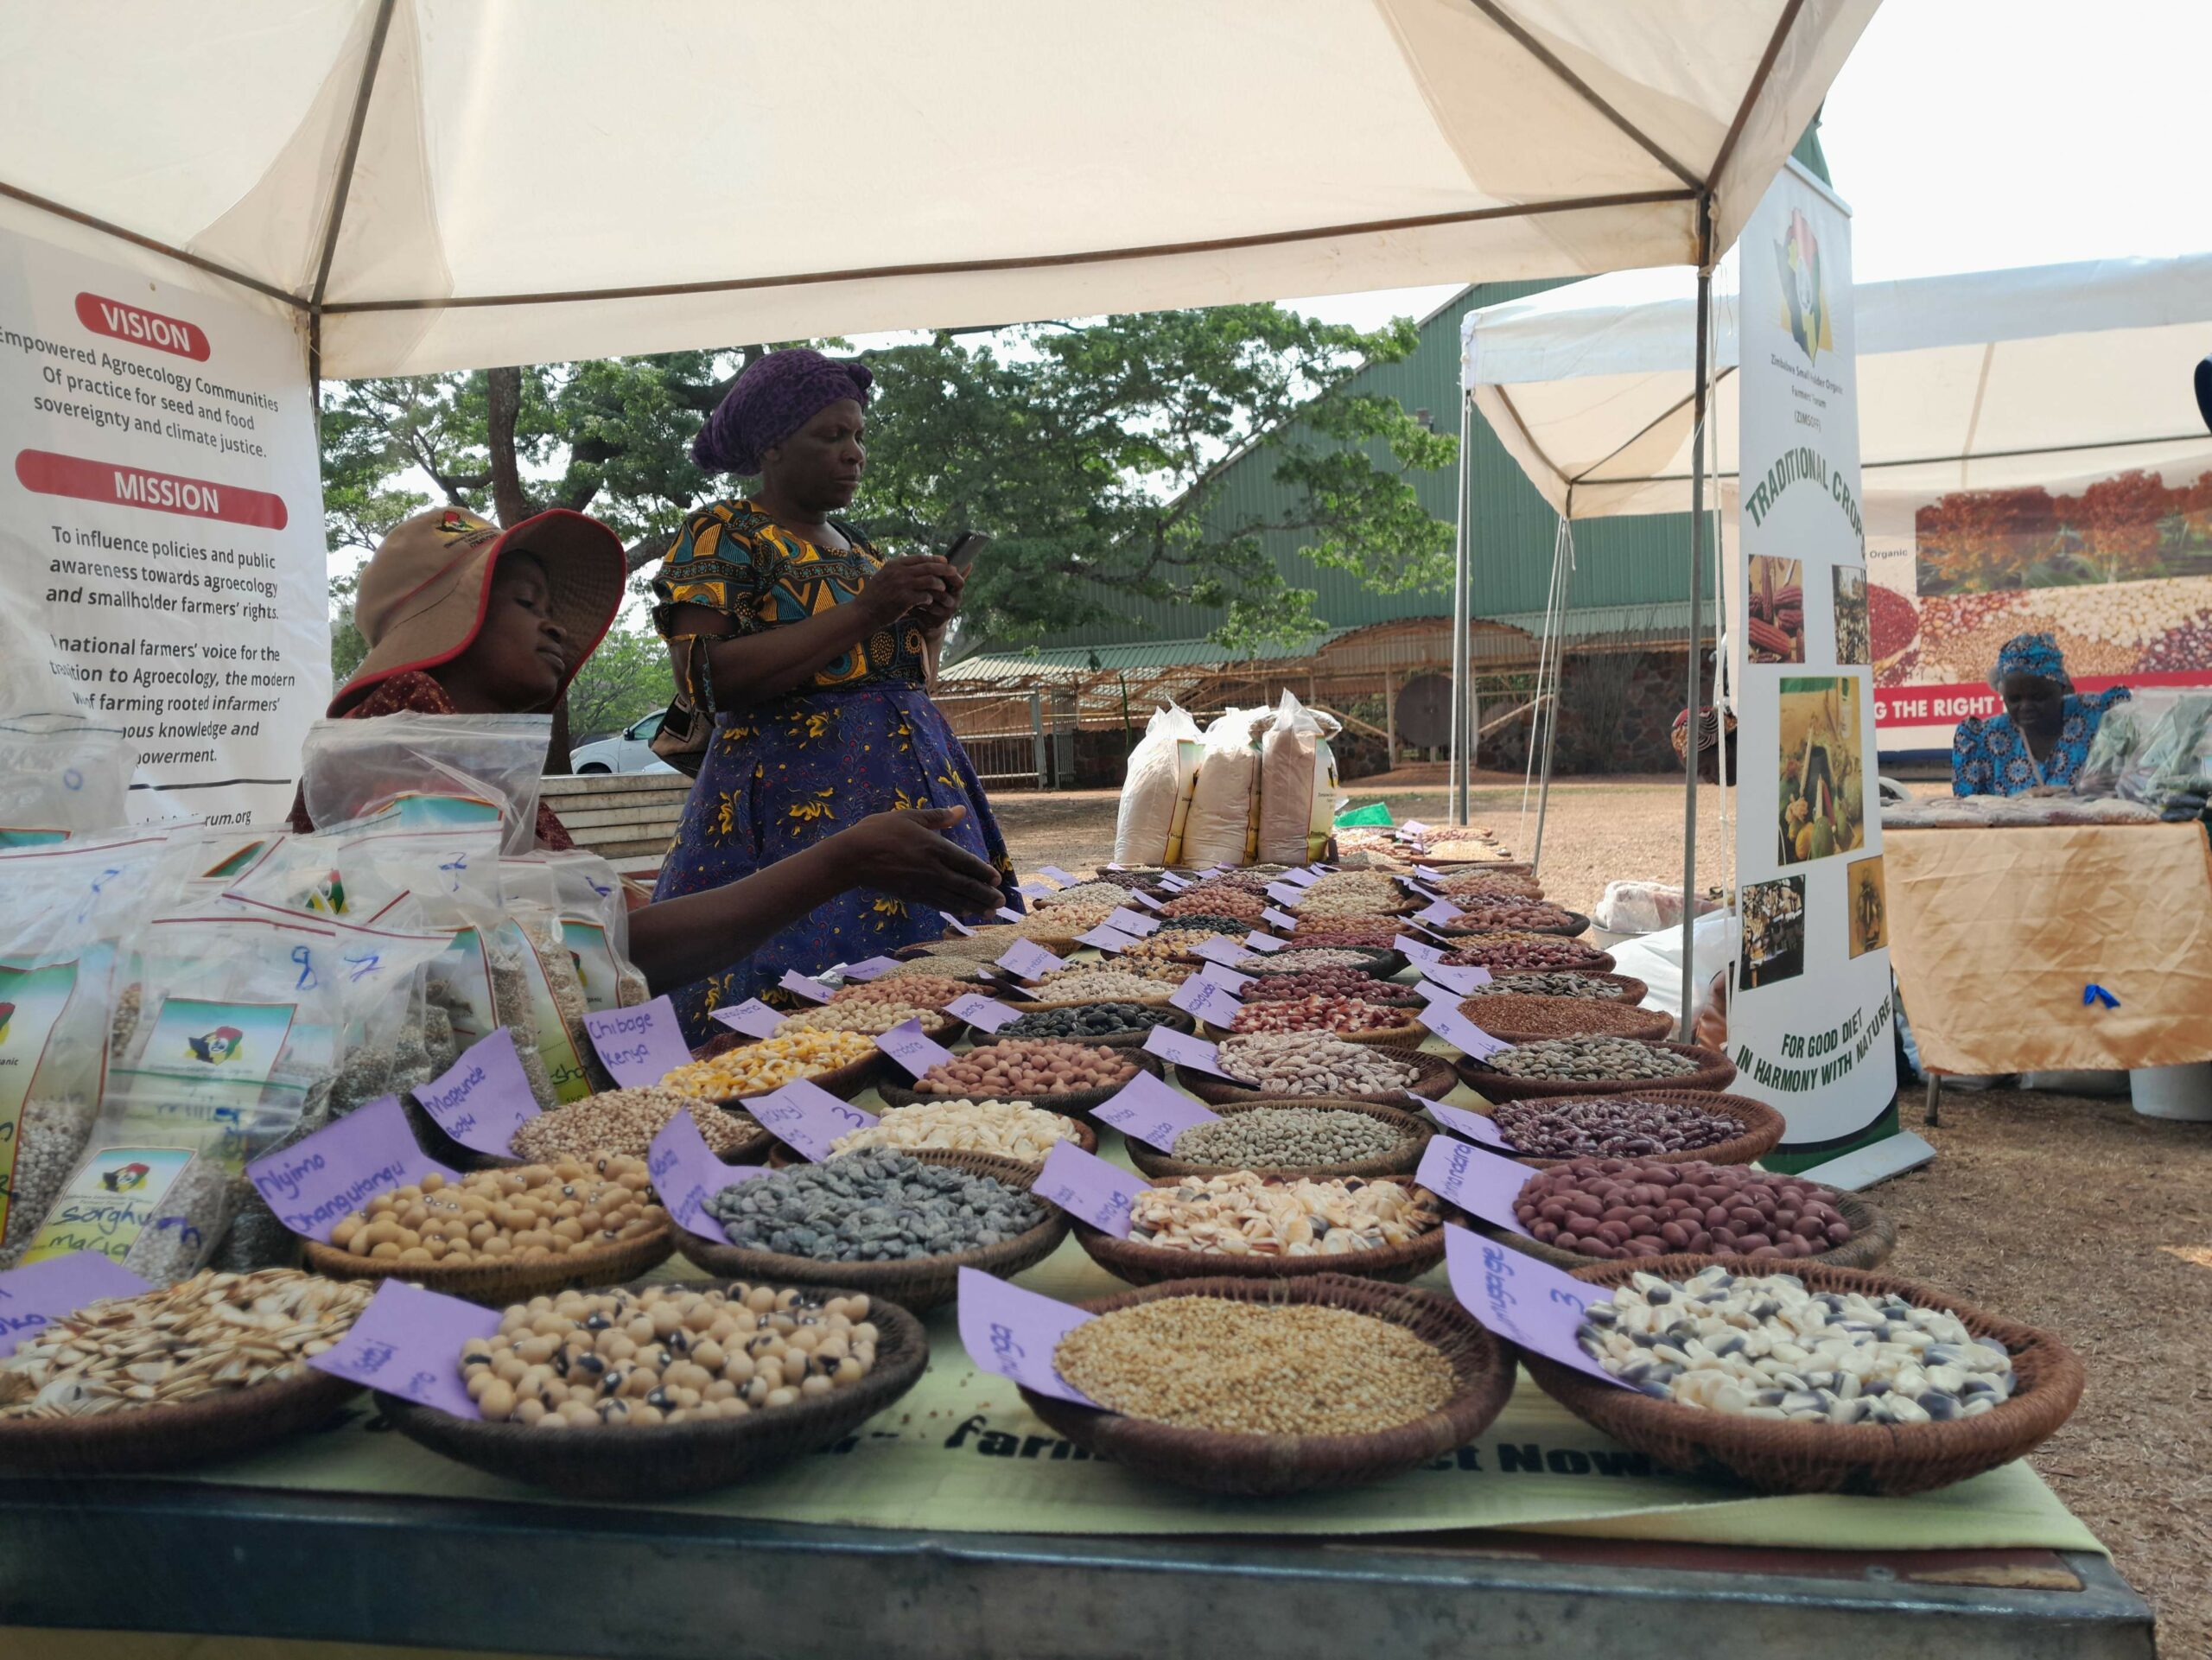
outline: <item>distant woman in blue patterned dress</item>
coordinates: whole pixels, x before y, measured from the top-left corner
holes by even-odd
[[[830,516],[850,503],[861,480],[865,406],[874,376],[863,365],[799,348],[767,354],[748,366],[700,432],[692,455],[702,469],[761,478],[751,497],[716,502],[691,516],[653,582],[655,627],[670,644],[681,693],[716,724],[655,895],[664,900],[728,884],[881,810],[932,809],[949,840],[989,862],[1002,875],[1007,904],[1017,906],[1011,862],[979,779],[927,691],[938,638],[957,609],[963,576],[942,557],[883,558],[857,529]],[[807,973],[942,936],[946,926],[938,913],[864,888],[823,906],[750,957],[677,994],[675,1001],[695,1044],[716,1033],[707,1011],[772,991],[787,969]]]
[[[1961,797],[1983,794],[2012,796],[2044,786],[2069,787],[2076,781],[2106,710],[2132,695],[2121,685],[2094,694],[2076,694],[2052,634],[2047,633],[2015,636],[2001,650],[1989,683],[2004,702],[2005,713],[1984,719],[1970,716],[1960,722],[1954,735],[1954,794]]]

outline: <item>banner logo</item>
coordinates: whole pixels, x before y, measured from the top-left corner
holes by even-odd
[[[1782,319],[1809,362],[1816,362],[1821,351],[1834,349],[1830,314],[1818,241],[1806,216],[1800,211],[1793,211],[1785,235],[1774,245],[1784,305]]]

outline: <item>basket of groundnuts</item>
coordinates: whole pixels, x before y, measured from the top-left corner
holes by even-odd
[[[1121,1238],[1080,1222],[1074,1229],[1079,1245],[1108,1272],[1133,1285],[1149,1285],[1198,1274],[1257,1279],[1287,1279],[1327,1272],[1392,1282],[1411,1281],[1440,1260],[1444,1246],[1440,1200],[1408,1178],[1268,1175],[1249,1169],[1213,1174],[1166,1177],[1138,1194],[1131,1205],[1131,1231]]]
[[[1456,1063],[1457,1076],[1485,1099],[1495,1102],[1518,1098],[1613,1093],[1656,1087],[1695,1091],[1721,1091],[1736,1077],[1736,1065],[1719,1051],[1684,1043],[1616,1037],[1592,1036],[1542,1039],[1513,1046],[1482,1059],[1462,1055]]]
[[[571,1292],[505,1307],[495,1332],[456,1345],[451,1364],[480,1417],[469,1418],[379,1391],[375,1398],[385,1416],[407,1438],[468,1466],[578,1498],[658,1499],[735,1484],[832,1444],[910,1390],[927,1364],[928,1338],[918,1320],[892,1302],[836,1287],[719,1281],[640,1283]]]
[[[1775,1492],[1906,1497],[1961,1481],[2024,1455],[2057,1430],[2078,1403],[2085,1379],[2080,1359],[2056,1338],[1912,1280],[1814,1262],[1684,1255],[1594,1264],[1574,1271],[1592,1289],[1578,1340],[1610,1383],[1534,1352],[1522,1357],[1536,1383],[1579,1417],[1667,1468]]]

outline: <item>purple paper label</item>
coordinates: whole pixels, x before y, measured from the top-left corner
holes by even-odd
[[[1154,898],[1148,894],[1135,893],[1131,896],[1135,903],[1154,911],[1163,910],[1165,902]]]
[[[843,966],[842,970],[842,977],[849,983],[870,982],[880,977],[899,965],[897,958],[880,955]]]
[[[458,1181],[459,1173],[429,1157],[416,1145],[397,1097],[385,1096],[290,1146],[245,1166],[257,1192],[289,1231],[327,1244],[333,1227],[376,1194],[409,1186],[432,1173]]]
[[[1312,868],[1294,868],[1285,872],[1281,879],[1283,882],[1302,889],[1309,887],[1319,880],[1319,873]]]
[[[1015,883],[1015,892],[1033,899],[1048,897],[1058,890],[1053,885],[1041,881],[1032,881]]]
[[[663,995],[645,1004],[587,1014],[584,1024],[601,1060],[619,1084],[624,1087],[652,1087],[671,1072],[690,1062],[691,1056],[669,995]]]
[[[1255,931],[1248,933],[1243,943],[1255,951],[1270,953],[1282,950],[1287,942],[1262,932]]]
[[[1491,970],[1482,965],[1451,965],[1439,962],[1422,965],[1423,976],[1463,996],[1471,994],[1477,987],[1490,983],[1493,976]]]
[[[1431,1139],[1416,1171],[1415,1180],[1459,1207],[1494,1224],[1526,1237],[1529,1233],[1514,1212],[1514,1201],[1535,1172],[1511,1159],[1500,1157],[1469,1142],[1447,1137]]]
[[[1082,879],[1055,865],[1046,865],[1040,868],[1040,874],[1064,887],[1081,886]]]
[[[1031,1191],[1037,1196],[1059,1206],[1079,1219],[1114,1237],[1125,1238],[1130,1231],[1133,1199],[1149,1186],[1146,1181],[1064,1140],[1051,1148]]]
[[[1158,920],[1124,906],[1116,908],[1105,919],[1108,924],[1126,932],[1141,937],[1155,932],[1160,925]]]
[[[974,937],[976,931],[950,913],[940,910],[939,914],[948,926],[956,933],[963,937]]]
[[[1224,988],[1233,995],[1240,994],[1255,981],[1255,976],[1242,973],[1219,964],[1210,962],[1198,971],[1198,978]]]
[[[1224,966],[1232,967],[1250,953],[1236,944],[1218,936],[1204,939],[1192,949],[1192,954],[1206,961]]]
[[[1513,1046],[1489,1034],[1447,1001],[1432,1002],[1420,1018],[1420,1022],[1431,1032],[1472,1059],[1483,1059]]]
[[[750,998],[739,1004],[710,1011],[710,1017],[721,1024],[757,1038],[772,1036],[787,1016],[785,1013],[770,1007],[757,998]]]
[[[1137,944],[1137,938],[1103,924],[1075,937],[1077,941],[1105,952],[1117,954]]]
[[[1440,924],[1454,921],[1464,914],[1461,910],[1446,900],[1438,900],[1415,913],[1416,919],[1422,921]]]
[[[1022,913],[1008,906],[999,906],[992,913],[1007,923],[1020,923],[1023,919]]]
[[[1021,1012],[979,994],[966,994],[945,1004],[945,1011],[969,1022],[982,1032],[993,1033],[1022,1016]]]
[[[826,1003],[831,999],[831,991],[818,982],[799,974],[795,970],[786,970],[779,983],[781,988],[815,1003]]]
[[[1479,1236],[1454,1224],[1445,1224],[1447,1273],[1454,1296],[1483,1325],[1506,1340],[1621,1387],[1629,1387],[1585,1353],[1577,1339],[1586,1308],[1605,1299],[1605,1291],[1519,1250]]]
[[[957,1320],[962,1340],[972,1361],[981,1370],[1006,1377],[1029,1390],[1090,1407],[1097,1403],[1059,1377],[1052,1364],[1053,1353],[1066,1333],[1095,1317],[1083,1310],[1012,1285],[979,1270],[964,1267],[959,1270]]]
[[[895,1060],[913,1077],[919,1078],[935,1065],[952,1059],[951,1052],[933,1041],[922,1031],[917,1017],[875,1038],[875,1046]]]
[[[1299,924],[1295,918],[1273,907],[1263,908],[1262,919],[1274,927],[1294,932]]]
[[[1170,1004],[1209,1024],[1225,1028],[1230,1027],[1243,1006],[1227,989],[1205,978],[1202,974],[1187,980],[1169,996]]]
[[[1433,903],[1447,903],[1443,894],[1408,877],[1400,876],[1397,880],[1408,891]]]
[[[1396,835],[1401,839],[1425,837],[1430,827],[1421,821],[1408,819],[1397,827]]]
[[[461,1418],[480,1419],[481,1413],[467,1394],[460,1364],[462,1348],[471,1339],[489,1339],[499,1330],[503,1312],[417,1288],[397,1280],[384,1281],[346,1334],[330,1349],[308,1360],[316,1369]]]
[[[1027,979],[1033,980],[1066,966],[1065,961],[1033,941],[1024,939],[1016,941],[997,961],[997,965],[1009,970]]]
[[[1281,905],[1294,908],[1302,903],[1306,896],[1305,890],[1295,884],[1282,881],[1276,881],[1268,884],[1264,890],[1267,896]]]
[[[1441,885],[1445,879],[1441,874],[1431,868],[1416,865],[1414,872],[1415,876],[1424,882]]]
[[[1171,874],[1163,874],[1159,879],[1158,885],[1167,887],[1173,893],[1180,893],[1192,885],[1189,879]]]
[[[82,1250],[42,1261],[0,1275],[0,1358],[13,1353],[20,1343],[37,1336],[45,1327],[92,1302],[107,1298],[132,1296],[154,1288],[149,1282],[130,1273],[100,1250]],[[1122,1234],[1128,1232],[1125,1205]]]
[[[413,1093],[416,1101],[451,1137],[476,1151],[502,1156],[507,1154],[515,1132],[540,1111],[518,1056],[512,1031],[501,1027],[468,1049],[446,1074]]]
[[[811,1161],[820,1162],[832,1155],[832,1143],[842,1135],[875,1125],[877,1116],[842,1101],[807,1080],[797,1080],[765,1097],[747,1101],[746,1109],[763,1127]]]
[[[1438,963],[1446,953],[1440,948],[1402,934],[1393,937],[1393,947],[1415,964],[1427,964]]]
[[[648,1170],[657,1194],[677,1224],[695,1235],[719,1243],[728,1243],[727,1233],[706,1209],[707,1201],[728,1186],[770,1173],[765,1166],[733,1167],[721,1162],[708,1146],[695,1120],[695,1114],[718,1110],[704,1104],[674,1116],[654,1137],[648,1152]]]
[[[1408,1090],[1406,1095],[1427,1109],[1441,1126],[1484,1145],[1510,1153],[1513,1150],[1492,1120],[1478,1113],[1450,1105]]]
[[[1091,1116],[1161,1151],[1172,1153],[1177,1135],[1196,1125],[1217,1121],[1218,1116],[1149,1073],[1141,1073],[1103,1103],[1091,1110]]]
[[[1191,1066],[1228,1079],[1229,1075],[1220,1070],[1216,1046],[1202,1040],[1156,1026],[1147,1034],[1143,1048],[1180,1066]]]

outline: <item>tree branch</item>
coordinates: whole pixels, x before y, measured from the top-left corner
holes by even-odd
[[[521,370],[517,366],[493,368],[487,372],[487,425],[490,475],[495,515],[502,525],[512,527],[537,512],[520,479],[515,435],[521,396]]]

